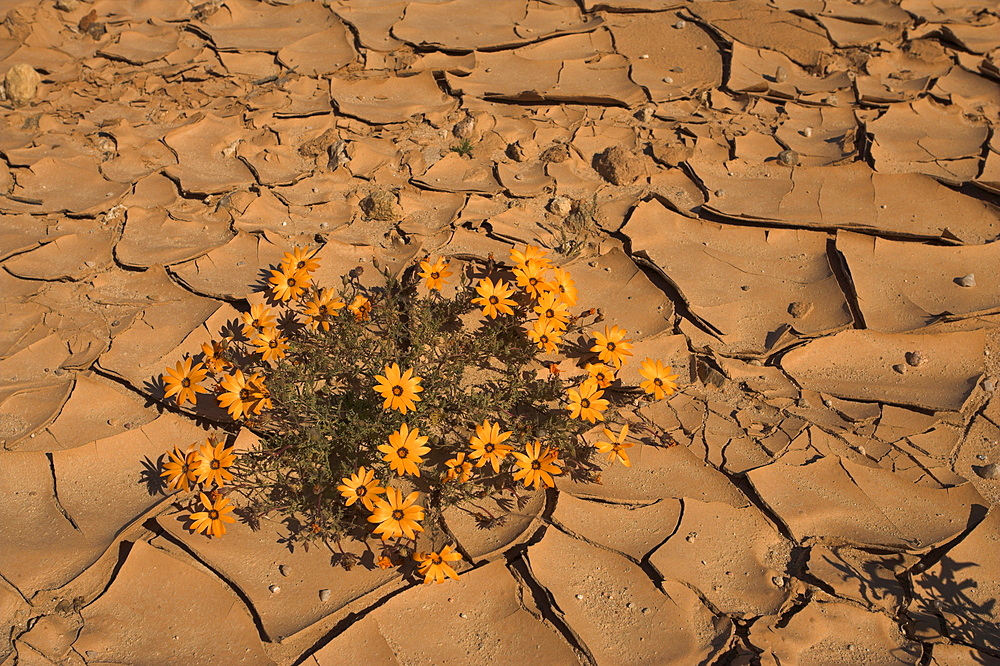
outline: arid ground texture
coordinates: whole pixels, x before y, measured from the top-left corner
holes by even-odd
[[[641,664],[951,666],[1000,663],[1000,293],[1000,4],[995,0],[519,0],[369,1],[7,0],[0,2],[0,623],[0,664],[250,664],[359,665]],[[289,550],[280,516],[265,518],[257,531],[238,521],[219,539],[187,530],[175,498],[161,489],[158,466],[169,449],[228,432],[240,451],[259,441],[250,429],[164,401],[160,374],[246,310],[262,273],[296,245],[318,248],[325,285],[356,268],[402,270],[429,256],[483,264],[527,243],[542,247],[577,280],[581,308],[594,307],[636,340],[621,379],[635,386],[641,358],[662,358],[680,374],[680,392],[665,401],[636,403],[635,414],[668,430],[676,444],[641,440],[630,452],[634,466],[608,465],[599,484],[577,484],[562,476],[494,530],[481,530],[467,513],[453,510],[442,519],[461,554],[460,580],[434,585],[363,560],[348,572],[323,548]]]

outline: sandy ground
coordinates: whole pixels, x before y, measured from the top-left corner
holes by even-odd
[[[735,0],[546,0],[323,2],[43,0],[0,3],[0,75],[6,79],[0,126],[0,664],[775,664],[958,665],[1000,663],[1000,512],[1000,406],[996,394],[1000,235],[1000,16],[996,0]],[[445,518],[466,557],[460,582],[423,587],[374,567],[332,567],[328,551],[288,552],[280,523],[238,524],[220,541],[186,532],[171,499],[140,482],[167,448],[199,440],[214,423],[157,402],[156,376],[244,309],[257,273],[296,243],[321,243],[327,280],[374,259],[394,269],[429,254],[480,260],[525,242],[541,243],[574,272],[584,301],[636,335],[636,357],[663,358],[682,372],[683,392],[641,411],[673,434],[680,446],[634,448],[634,468],[611,467],[597,486],[561,481],[494,532],[481,532],[459,511]]]

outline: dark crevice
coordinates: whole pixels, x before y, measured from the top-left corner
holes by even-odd
[[[53,498],[56,506],[64,517],[72,526],[77,532],[83,532],[69,513],[63,506],[59,498],[57,477],[54,464],[54,455],[50,452],[45,454],[49,464],[52,481]]]
[[[533,606],[541,613],[543,621],[560,634],[577,654],[590,666],[597,666],[597,661],[583,642],[568,625],[563,618],[563,614],[551,594],[534,577],[531,571],[530,563],[522,556],[507,561],[508,569],[520,585],[522,591],[527,590],[531,595]]]

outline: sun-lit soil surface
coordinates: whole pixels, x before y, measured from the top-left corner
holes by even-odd
[[[491,0],[335,2],[42,0],[0,4],[0,376],[0,664],[635,664],[962,665],[1000,662],[1000,407],[997,397],[1000,266],[1000,17],[995,0],[844,0]],[[635,359],[660,358],[681,372],[682,390],[670,400],[636,407],[679,443],[667,448],[645,441],[632,450],[633,467],[610,466],[598,486],[559,482],[489,533],[457,509],[444,518],[464,556],[460,581],[426,587],[367,561],[345,572],[325,549],[289,552],[282,523],[265,520],[257,532],[238,522],[222,540],[189,533],[175,503],[152,481],[161,455],[231,424],[220,411],[189,412],[162,401],[158,375],[246,309],[260,272],[296,244],[321,245],[324,283],[374,260],[396,272],[429,254],[480,262],[524,243],[541,244],[576,277],[583,307],[594,306],[636,337]],[[623,372],[624,383],[639,382],[636,361]],[[254,446],[254,434],[243,429],[237,446]]]

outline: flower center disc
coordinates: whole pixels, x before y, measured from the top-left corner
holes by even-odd
[[[498,297],[494,296],[490,296],[489,299],[489,303],[493,305],[496,305],[499,301]]]
[[[367,492],[367,487],[363,485],[358,487],[355,490],[356,495],[360,497],[365,495]]]
[[[218,460],[212,460],[210,464],[210,468],[214,470],[216,470],[220,469],[221,465],[220,461]]]
[[[580,404],[582,408],[588,408],[590,407],[590,403],[589,399],[584,398],[580,400]]]
[[[181,385],[186,388],[191,386],[191,379],[186,377],[181,381]]]
[[[404,459],[407,458],[409,453],[407,448],[403,447],[402,447],[397,450],[397,455],[400,459]]]
[[[484,446],[484,451],[487,453],[492,453],[495,449],[495,445],[491,443],[489,443]]]
[[[404,512],[399,509],[395,509],[391,515],[392,519],[398,521],[404,518]]]
[[[403,393],[403,387],[399,385],[397,385],[392,387],[391,391],[394,396],[401,396]]]
[[[210,510],[208,513],[209,518],[212,520],[216,520],[220,517],[218,511],[214,510]]]
[[[430,275],[433,280],[436,280],[440,278],[440,274],[437,272],[432,272]]]
[[[609,341],[606,345],[607,350],[610,351],[614,351],[616,348],[616,343],[612,342]]]
[[[663,379],[657,378],[653,380],[655,385],[658,386],[662,386],[663,383],[662,380]]]

